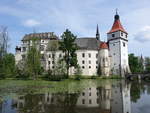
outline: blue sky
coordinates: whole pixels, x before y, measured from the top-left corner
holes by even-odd
[[[96,26],[98,23],[101,35],[101,39],[106,41],[107,37],[106,33],[111,29],[114,19],[115,9],[118,8],[122,24],[126,30],[129,34],[129,53],[134,53],[137,55],[150,56],[150,12],[150,0],[0,0],[0,25],[8,26],[9,35],[11,39],[9,43],[10,43],[10,52],[15,52],[15,46],[20,44],[20,41],[25,34],[31,33],[35,30],[37,32],[55,32],[55,34],[60,35],[64,32],[67,27],[75,34],[79,37],[86,37],[95,36]]]

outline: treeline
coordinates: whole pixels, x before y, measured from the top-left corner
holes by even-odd
[[[144,59],[141,55],[141,57],[136,56],[132,53],[133,54],[129,54],[129,65],[132,73],[141,73],[145,74],[150,73],[150,57],[145,57]]]
[[[15,62],[15,57],[14,55],[7,52],[7,48],[3,47],[5,46],[3,45],[8,46],[8,41],[5,41],[5,38],[8,37],[3,30],[0,35],[0,39],[4,41],[1,42],[0,49],[0,78],[6,78],[11,77],[9,78],[28,79],[35,79],[33,80],[40,78],[51,80],[59,80],[70,77],[69,76],[69,68],[73,67],[76,69],[75,73],[77,76],[75,77],[79,78],[78,74],[79,75],[81,75],[82,71],[77,63],[77,57],[76,53],[75,53],[78,48],[75,42],[76,36],[73,34],[68,29],[61,35],[62,40],[61,42],[56,40],[50,41],[48,44],[47,50],[52,52],[52,56],[53,68],[49,68],[46,72],[44,69],[44,65],[42,64],[46,64],[46,54],[41,54],[40,51],[40,46],[38,45],[40,40],[38,38],[34,37],[32,39],[32,44],[29,44],[28,51],[27,49],[27,54],[24,56],[22,60],[20,60],[16,65]],[[59,50],[63,51],[64,55],[63,54],[62,58],[56,60],[56,51]]]

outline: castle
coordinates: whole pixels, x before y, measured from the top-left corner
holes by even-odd
[[[98,70],[100,70],[101,74],[101,75],[105,76],[116,75],[120,75],[124,78],[125,74],[130,73],[129,65],[128,60],[128,34],[125,30],[121,24],[120,19],[120,18],[117,12],[116,13],[114,17],[114,21],[113,25],[111,29],[107,34],[107,42],[105,42],[101,41],[98,27],[97,25],[96,36],[94,37],[88,37],[76,38],[75,42],[79,48],[76,52],[77,56],[78,63],[80,66],[82,70],[82,75],[90,76],[95,75],[97,75]],[[17,63],[25,58],[27,53],[28,48],[32,43],[32,38],[35,37],[39,39],[39,41],[37,44],[40,49],[39,49],[43,59],[42,64],[45,70],[52,69],[54,68],[53,64],[53,55],[52,51],[48,51],[47,48],[49,42],[53,40],[61,41],[60,40],[53,32],[49,32],[47,33],[34,33],[26,35],[23,37],[21,47],[16,46],[16,53],[15,57],[16,59],[16,63]],[[55,55],[56,59],[57,60],[63,56],[64,55],[62,51],[58,50]],[[70,76],[74,74],[75,70],[74,68],[70,68],[69,72]]]

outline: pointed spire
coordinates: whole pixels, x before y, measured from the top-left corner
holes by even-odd
[[[97,40],[100,40],[100,37],[98,24],[97,24],[96,37]]]
[[[116,11],[116,13],[114,17],[114,21],[113,25],[111,29],[108,33],[108,34],[111,33],[118,31],[121,31],[127,33],[124,29],[123,26],[122,27],[119,17],[120,19],[117,8]]]

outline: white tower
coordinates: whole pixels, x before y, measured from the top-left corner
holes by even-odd
[[[100,46],[99,55],[99,66],[101,73],[102,76],[109,76],[110,72],[109,74],[110,70],[110,64],[109,53],[108,46],[105,42],[101,42]]]
[[[123,26],[122,26],[120,21],[119,16],[116,11],[116,14],[114,18],[114,22],[112,27],[110,31],[107,34],[109,46],[111,61],[111,70],[112,74],[118,75],[122,75],[120,76],[124,77],[124,75],[130,72],[128,61],[128,37],[127,39],[128,33],[124,30]]]

